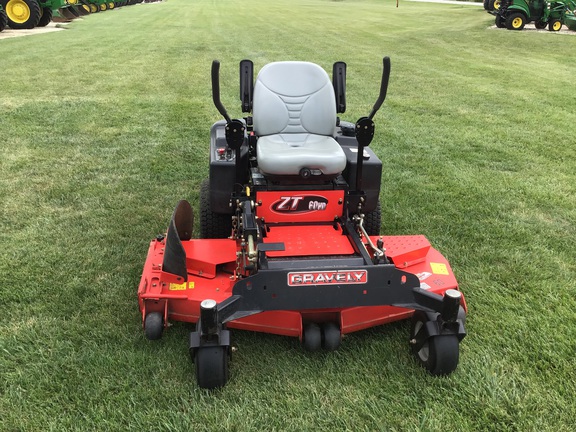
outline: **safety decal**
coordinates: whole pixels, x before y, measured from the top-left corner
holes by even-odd
[[[431,269],[433,274],[445,275],[449,275],[449,272],[445,263],[434,263],[430,262]]]
[[[194,282],[185,282],[180,284],[174,283],[170,283],[169,288],[169,290],[177,291],[182,290],[190,289],[194,289]]]
[[[429,272],[422,272],[417,274],[416,275],[420,281],[424,281],[425,280],[433,274]]]

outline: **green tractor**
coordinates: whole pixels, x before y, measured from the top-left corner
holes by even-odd
[[[6,12],[8,25],[14,29],[29,29],[46,26],[52,19],[54,9],[56,10],[70,6],[65,0],[0,0],[0,4]]]
[[[2,6],[0,4],[0,32],[1,32],[6,28],[7,24],[7,16]]]
[[[566,11],[576,9],[576,0],[555,0],[551,1],[543,0],[501,0],[500,8],[496,15],[495,23],[497,27],[512,30],[522,30],[527,23],[534,22],[536,29],[543,29],[547,27],[551,31],[559,31],[566,20]]]
[[[570,30],[575,31],[576,31],[576,9],[571,9],[573,10],[566,11],[565,19],[564,23]]]
[[[82,7],[90,13],[95,13],[108,10],[113,9],[120,5],[117,2],[110,0],[82,0]]]

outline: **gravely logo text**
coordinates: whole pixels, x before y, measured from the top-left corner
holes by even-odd
[[[321,285],[354,284],[363,284],[367,283],[368,278],[366,270],[340,270],[336,271],[308,272],[292,272],[288,273],[288,286]]]

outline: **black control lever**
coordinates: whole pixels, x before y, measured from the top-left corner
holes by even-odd
[[[345,113],[346,109],[346,62],[336,62],[333,66],[333,85],[335,93],[336,101],[337,113]]]
[[[219,76],[220,62],[217,60],[213,60],[212,65],[211,71],[212,89],[213,102],[215,106],[220,113],[225,119],[227,123],[231,123],[231,119],[228,114],[220,99],[220,89]]]
[[[388,86],[390,74],[391,66],[390,58],[386,56],[383,59],[383,72],[382,76],[381,83],[380,93],[378,98],[374,105],[372,110],[368,117],[371,120],[380,108],[384,101],[386,97]]]
[[[355,127],[356,137],[358,144],[358,149],[356,175],[356,191],[362,191],[362,182],[363,160],[364,147],[369,146],[374,136],[375,129],[375,125],[372,119],[380,108],[386,98],[391,68],[390,58],[386,56],[383,59],[383,70],[380,91],[378,98],[373,107],[371,112],[368,117],[361,117],[356,123]]]
[[[242,105],[242,112],[251,112],[252,108],[253,86],[253,62],[249,60],[242,60],[240,63],[240,98]]]

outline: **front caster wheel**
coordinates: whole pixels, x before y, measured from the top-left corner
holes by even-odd
[[[418,348],[412,345],[412,351],[419,363],[434,376],[448,375],[456,369],[459,361],[459,343],[458,336],[450,334],[438,335],[429,337],[422,347]],[[412,323],[410,339],[415,340],[419,332],[423,329],[430,318],[427,314],[421,311],[416,311],[412,319]]]
[[[161,338],[163,331],[164,327],[163,318],[162,314],[158,312],[152,312],[147,314],[145,318],[144,325],[145,335],[147,339],[152,340],[157,340]]]
[[[195,364],[197,383],[200,388],[211,389],[222,387],[228,382],[228,362],[229,358],[228,351],[228,347],[224,346],[204,346],[196,349],[194,360]]]

